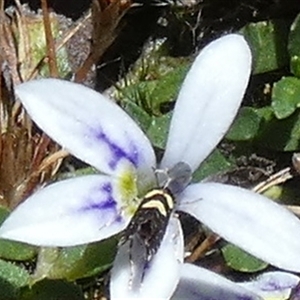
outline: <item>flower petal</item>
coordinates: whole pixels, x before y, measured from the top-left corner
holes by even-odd
[[[249,47],[242,36],[234,34],[230,34],[219,39],[211,43],[201,51],[200,55],[196,59],[186,77],[178,97],[170,127],[170,130],[165,153],[161,164],[163,168],[169,168],[179,161],[185,162],[191,166],[192,170],[196,169],[218,143],[227,131],[236,114],[242,100],[249,78],[251,66],[251,55]]]
[[[147,138],[136,124],[122,109],[99,93],[82,85],[58,79],[40,79],[21,84],[16,88],[16,92],[22,103],[32,118],[43,131],[78,158],[95,167],[99,170],[108,174],[112,174],[116,172],[120,162],[128,162],[136,168],[142,173],[150,173],[155,165],[155,156],[151,144]]]
[[[114,184],[109,176],[91,175],[62,181],[51,185],[37,192],[16,208],[0,228],[0,237],[32,244],[46,246],[69,246],[91,242],[104,239],[117,233],[124,229],[127,225],[129,220],[125,214],[121,215],[121,211],[120,204],[114,188]]]
[[[110,283],[111,299],[115,299],[120,298],[125,299],[133,298],[146,299],[154,299],[158,298],[169,299],[175,289],[179,279],[179,267],[183,260],[184,252],[183,241],[183,237],[180,224],[177,218],[171,218],[167,228],[166,234],[158,251],[153,258],[149,265],[145,267],[145,263],[140,245],[134,243],[130,250],[129,241],[120,247],[113,266]],[[132,257],[129,256],[132,249]]]
[[[291,293],[292,289],[296,287],[300,280],[300,278],[296,275],[284,272],[268,272],[258,276],[254,281],[240,283],[239,285],[252,291],[257,294],[261,295],[264,299],[283,300],[287,299]]]
[[[208,226],[212,230],[224,238],[255,256],[263,260],[280,268],[300,272],[300,262],[299,258],[300,248],[300,221],[291,213],[281,206],[263,196],[242,188],[218,183],[200,183],[190,185],[180,196],[178,209],[186,212],[192,215]]]
[[[181,267],[181,274],[180,281],[174,294],[172,300],[178,299],[179,300],[183,299],[196,300],[210,300],[214,299],[239,300],[243,299],[246,300],[255,300],[261,299],[260,297],[250,291],[227,279],[217,274],[195,265],[189,264],[183,264]]]

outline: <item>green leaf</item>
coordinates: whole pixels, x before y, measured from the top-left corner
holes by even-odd
[[[254,59],[254,74],[262,73],[278,69],[288,65],[289,63],[289,58],[287,48],[288,37],[289,31],[290,22],[283,20],[272,20],[270,21],[265,21],[254,23],[247,24],[241,31],[241,32],[245,37],[250,44]]]
[[[17,297],[20,288],[29,284],[30,280],[30,276],[26,270],[18,266],[6,261],[0,260],[0,299],[6,299],[6,300],[18,298]]]
[[[225,172],[229,170],[233,167],[233,163],[228,159],[224,157],[220,151],[221,150],[215,149],[210,155],[193,174],[193,182],[197,182],[211,175],[222,172]]]
[[[3,223],[10,213],[10,212],[6,207],[0,206],[0,225]]]
[[[290,58],[290,67],[291,71],[295,76],[300,77],[300,13],[296,18],[291,26],[290,34],[289,36],[288,47]]]
[[[300,106],[300,79],[293,77],[283,77],[281,80],[274,84],[272,95],[272,105],[275,115],[279,119],[283,119],[288,117],[293,114],[296,109]]]
[[[134,103],[130,101],[124,100],[122,100],[122,106],[125,111],[130,115],[144,132],[148,132],[147,131],[151,123],[151,116],[148,115],[141,107]]]
[[[274,114],[273,110],[271,106],[267,106],[257,109],[255,109],[255,111],[258,115],[258,116],[262,118],[263,122],[268,122],[272,120],[273,120],[274,116]]]
[[[19,289],[15,287],[5,280],[4,281],[1,277],[0,280],[0,289],[1,293],[0,298],[2,300],[19,300]]]
[[[131,114],[130,109],[134,109],[133,114],[137,113],[135,107],[127,107],[128,103],[132,103],[136,105],[151,117],[152,116],[161,116],[164,112],[162,106],[163,105],[175,100],[182,83],[191,64],[185,59],[164,57],[160,59],[155,64],[151,64],[152,59],[147,57],[142,65],[150,63],[147,76],[137,76],[137,74],[133,75],[133,79],[126,82],[127,86],[119,88],[116,96],[120,101],[128,113]],[[150,62],[146,62],[148,58]]]
[[[13,241],[8,240],[0,239],[0,257],[9,260],[13,260],[20,261],[29,260],[33,259],[36,255],[37,251],[37,247]],[[0,226],[8,216],[9,215],[9,211],[5,208],[4,207],[0,207]]]
[[[129,85],[121,89],[118,94],[116,98],[120,99],[121,103],[125,110],[131,110],[136,113],[136,112],[140,113],[135,106],[130,106],[130,104],[135,104],[142,112],[147,114],[152,115],[152,104],[151,95],[158,81],[154,80],[152,81],[140,81]]]
[[[151,94],[151,100],[153,112],[156,116],[161,114],[160,108],[161,104],[172,101],[175,101],[184,79],[190,66],[191,65],[184,63],[186,64],[180,66],[169,72],[159,80],[158,80]]]
[[[13,241],[5,240],[0,240],[0,257],[8,260],[21,261],[29,260],[33,259],[36,255],[38,250],[37,251],[37,247]]]
[[[268,198],[269,198],[276,201],[280,201],[281,202],[283,197],[285,196],[286,192],[286,188],[281,185],[277,185],[270,187],[265,191],[262,194]],[[294,194],[293,196],[295,196]]]
[[[48,279],[38,282],[31,287],[27,287],[22,289],[21,297],[17,300],[75,300],[83,300],[85,299],[82,292],[80,288],[74,284],[58,280],[46,280]]]
[[[151,142],[153,146],[163,149],[165,148],[169,129],[170,121],[171,121],[172,113],[167,114],[160,117],[153,117],[150,125],[147,131],[147,135]]]
[[[226,263],[229,267],[235,270],[242,272],[248,272],[250,273],[260,271],[264,269],[268,266],[268,264],[260,260],[245,252],[239,248],[233,245],[229,244],[228,244],[222,248],[222,252]]]
[[[240,110],[238,115],[226,136],[227,139],[235,141],[247,141],[253,139],[257,134],[258,133],[261,121],[261,118],[257,113],[255,109],[248,107],[244,107]]]
[[[36,15],[34,19],[28,15],[29,20],[23,22],[23,31],[21,30],[18,36],[18,55],[21,60],[20,69],[23,78],[27,80],[37,66],[40,66],[39,73],[42,77],[49,77],[49,71],[48,64],[42,61],[42,60],[47,52],[47,45],[45,36],[44,23],[43,17],[40,15]],[[59,50],[55,52],[58,71],[61,78],[66,77],[71,71],[67,49],[64,45]],[[52,14],[50,17],[51,26],[53,37],[57,41],[62,35],[62,31],[60,27],[60,23],[57,15]],[[29,53],[26,49],[30,49]]]
[[[298,111],[297,111],[286,119],[278,120],[274,114],[268,115],[268,112],[266,115],[266,119],[262,123],[261,128],[255,142],[264,148],[271,149],[277,151],[296,151],[300,149],[300,115]],[[258,114],[265,113],[269,110],[261,109],[257,109]]]
[[[300,76],[300,56],[296,55],[295,55],[291,57],[290,66],[291,71],[295,76],[299,78]]]
[[[55,279],[63,278],[72,281],[81,278],[89,277],[100,273],[105,271],[110,268],[115,257],[117,246],[117,240],[113,238],[103,241],[91,244],[72,247],[62,248],[54,261],[52,266],[50,270],[45,274],[48,278]]]
[[[84,168],[76,169],[69,172],[59,173],[55,180],[56,181],[73,178],[80,176],[90,175],[99,174],[100,172],[94,168],[92,167],[86,167]]]

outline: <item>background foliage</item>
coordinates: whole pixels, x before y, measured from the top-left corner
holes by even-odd
[[[0,36],[13,37],[13,43],[7,44],[1,39],[1,49],[9,49],[0,54],[0,61],[11,67],[1,69],[1,108],[13,119],[12,85],[31,78],[56,74],[65,79],[74,75],[75,79],[110,94],[136,121],[147,134],[160,157],[165,146],[168,128],[177,93],[195,55],[208,42],[226,33],[238,32],[244,36],[251,46],[254,60],[252,77],[241,109],[233,125],[219,146],[194,174],[194,181],[209,180],[228,182],[250,188],[269,177],[273,173],[291,165],[291,155],[300,150],[300,7],[298,1],[270,0],[232,1],[210,0],[197,1],[189,0],[176,1],[166,0],[128,2],[94,0],[96,1],[48,1],[48,7],[55,12],[48,21],[39,13],[40,1],[30,1],[22,6],[13,1],[0,1],[2,14]],[[109,270],[116,251],[117,241],[115,237],[105,241],[88,245],[60,249],[40,248],[4,240],[0,240],[0,300],[33,299],[98,299],[108,297],[107,286]],[[1,184],[0,223],[4,220],[12,209],[30,193],[46,182],[93,171],[75,159],[68,157],[59,169],[62,156],[56,156],[58,148],[33,127],[25,135],[35,138],[25,140],[23,136],[24,124],[9,122],[10,126],[5,126],[2,119],[1,131],[2,137],[0,171]],[[196,258],[197,262],[237,280],[243,279],[267,268],[266,264],[221,240],[212,245],[214,251],[204,259]],[[269,196],[285,203],[299,205],[299,183],[296,175],[292,181],[268,191]],[[187,250],[193,252],[209,233],[193,220],[181,215],[185,230]],[[51,24],[55,50],[56,65],[44,59],[49,47],[44,38],[44,22]],[[12,132],[31,149],[19,147],[15,155],[9,159],[2,153],[8,153],[12,143],[9,137]],[[108,17],[109,30],[102,28],[100,23],[90,21]],[[14,190],[22,186],[22,193],[18,196]],[[27,46],[31,49],[29,58],[24,50]],[[71,31],[73,36],[62,42]],[[119,14],[112,14],[118,5]],[[18,176],[6,176],[18,172]],[[40,159],[33,155],[38,152]],[[102,43],[104,34],[106,43]],[[91,68],[95,63],[98,68]]]

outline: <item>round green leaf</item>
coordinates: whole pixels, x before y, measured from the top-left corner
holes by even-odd
[[[102,272],[110,268],[114,259],[116,253],[117,245],[116,239],[112,238],[107,240],[91,244],[72,247],[63,248],[57,253],[50,253],[49,255],[45,254],[45,260],[49,260],[46,262],[40,261],[41,267],[37,266],[39,274],[37,274],[37,280],[43,277],[46,277],[50,279],[66,279],[71,281],[82,278],[93,276]]]
[[[290,63],[290,67],[291,71],[295,76],[299,78],[300,76],[300,55],[295,55],[291,57]]]
[[[290,22],[285,20],[272,20],[270,21],[265,21],[254,23],[247,24],[241,31],[249,43],[250,44],[254,59],[254,73],[262,73],[278,69],[288,65],[289,63],[289,58],[287,48],[288,37],[289,31]]]
[[[295,76],[300,77],[300,13],[296,18],[291,26],[291,27],[288,44],[288,48],[290,56],[290,67],[291,71]]]
[[[228,244],[222,248],[222,252],[227,265],[231,268],[238,271],[243,272],[250,272],[248,273],[260,271],[264,269],[268,266],[268,264],[260,260],[245,252],[239,248],[233,245],[229,244]]]
[[[0,299],[7,300],[19,300],[19,289],[15,287],[5,280],[4,281],[1,277],[0,280],[0,288],[1,294]]]
[[[257,144],[264,148],[273,150],[278,151],[298,151],[300,148],[300,112],[295,110],[295,113],[285,119],[279,120],[273,115],[267,117],[262,124],[258,135],[255,140]],[[258,115],[262,109],[257,110]]]
[[[260,126],[261,118],[257,113],[255,109],[248,107],[243,107],[240,111],[237,117],[226,136],[227,139],[235,141],[245,141],[253,139],[257,134]]]
[[[8,260],[21,261],[29,260],[33,259],[36,255],[38,251],[36,247],[29,245],[17,242],[6,240],[0,240],[0,257]]]
[[[30,280],[30,276],[28,272],[24,269],[18,266],[6,261],[0,260],[0,299],[7,299],[5,300],[13,299],[20,299],[17,297],[20,288],[29,284]]]
[[[275,115],[279,119],[283,119],[288,117],[293,114],[296,109],[300,106],[300,79],[293,77],[284,77],[274,85],[272,93],[272,105]]]
[[[220,151],[221,150],[215,149],[209,156],[193,174],[193,182],[197,182],[213,174],[215,174],[228,171],[229,170],[233,167],[233,163],[228,159],[224,157]]]
[[[46,280],[48,279],[38,282],[31,287],[22,288],[20,300],[77,300],[83,300],[85,299],[82,292],[80,288],[74,284],[58,280]]]

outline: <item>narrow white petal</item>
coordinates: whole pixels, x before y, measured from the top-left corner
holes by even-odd
[[[300,271],[300,261],[299,257],[300,249],[300,221],[291,213],[281,206],[263,196],[242,188],[216,183],[201,183],[191,185],[182,193],[180,201],[179,209],[184,211],[192,215],[204,223],[212,230],[227,240],[263,260],[280,268],[293,271]]]
[[[179,221],[175,218],[171,218],[170,222],[160,248],[149,265],[144,271],[144,277],[141,283],[139,282],[144,264],[144,260],[141,252],[141,248],[133,246],[130,260],[130,251],[129,242],[127,242],[119,248],[112,271],[110,285],[111,299],[129,299],[133,298],[144,299],[169,299],[173,293],[179,280],[180,263],[182,263],[184,254],[183,237]]]
[[[184,299],[193,300],[256,300],[262,299],[259,296],[247,289],[242,287],[235,283],[217,274],[195,265],[189,264],[183,264],[181,267],[181,274],[180,281],[175,293],[172,298],[172,300],[180,300]]]
[[[62,181],[51,185],[35,193],[24,202],[17,207],[3,224],[0,229],[0,237],[43,246],[69,246],[87,243],[104,239],[117,233],[124,229],[128,222],[128,217],[121,215],[121,205],[115,192],[114,185],[109,176],[91,175]]]
[[[257,294],[261,295],[264,299],[281,300],[289,299],[288,298],[292,290],[292,289],[296,287],[300,280],[300,278],[296,275],[284,272],[268,272],[258,276],[254,281],[240,283],[240,287],[241,286],[250,290]]]
[[[113,174],[119,166],[119,163],[128,162],[143,173],[150,172],[155,165],[155,159],[154,152],[148,139],[132,119],[114,103],[95,91],[79,84],[57,79],[42,79],[28,82],[17,86],[16,92],[22,103],[32,118],[43,131],[78,158],[95,167],[99,170],[108,174]]]
[[[251,67],[251,53],[248,45],[242,36],[234,34],[230,34],[219,39],[211,43],[201,51],[192,66],[183,84],[175,107],[166,148],[165,154],[162,161],[162,168],[171,167],[177,162],[182,161],[188,163],[194,171],[218,143],[227,131],[236,114],[241,102],[248,83]]]

